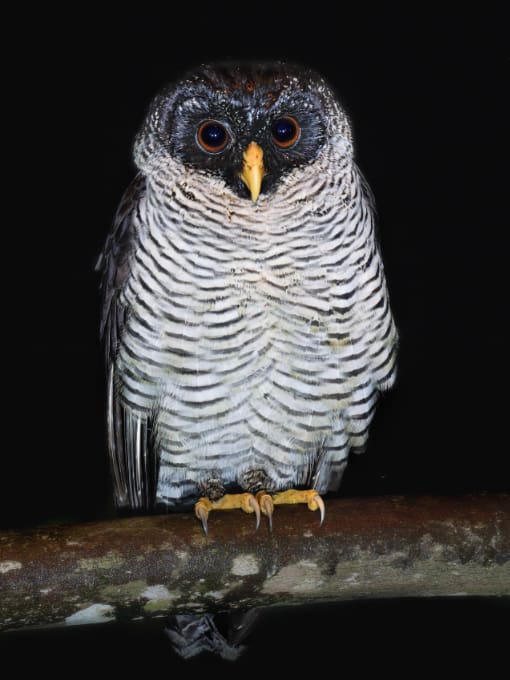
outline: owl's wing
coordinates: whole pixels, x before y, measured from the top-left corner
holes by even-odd
[[[377,377],[377,387],[381,392],[389,389],[395,380],[396,372],[396,355],[398,344],[398,333],[393,320],[389,306],[387,289],[381,255],[379,223],[374,195],[367,181],[358,166],[355,166],[358,176],[363,197],[369,209],[368,214],[373,227],[375,255],[381,260],[380,275],[380,294],[385,300],[385,304],[381,300],[381,306],[384,316],[385,323],[378,323],[378,329],[372,340],[373,343],[378,343],[385,348],[385,361],[381,364],[381,355],[376,353],[377,361],[372,367]]]
[[[119,339],[125,320],[126,309],[119,300],[119,295],[128,277],[130,256],[134,248],[134,232],[133,219],[140,201],[145,196],[145,178],[139,174],[133,180],[125,192],[115,215],[113,226],[108,236],[102,252],[99,257],[96,267],[102,274],[101,288],[102,296],[102,310],[100,324],[100,332],[105,345],[107,367],[112,362],[116,354]]]
[[[355,162],[354,164],[355,171],[358,175],[362,193],[364,198],[368,204],[374,218],[375,224],[377,230],[377,209],[376,204],[375,197],[369,184],[361,170]]]
[[[150,424],[144,416],[124,407],[119,400],[115,361],[119,343],[127,318],[128,310],[122,300],[121,294],[130,274],[130,259],[135,246],[134,218],[146,191],[146,183],[143,175],[137,175],[124,194],[116,214],[112,228],[96,266],[102,273],[101,289],[102,295],[101,333],[105,346],[105,354],[108,379],[108,401],[107,422],[109,451],[113,476],[116,506],[134,509],[150,509],[154,500],[157,472],[150,445]]]

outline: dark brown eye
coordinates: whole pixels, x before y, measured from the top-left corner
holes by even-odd
[[[197,131],[196,139],[200,147],[206,152],[210,154],[220,153],[226,146],[229,140],[229,134],[225,126],[220,122],[212,120],[206,120],[201,123]]]
[[[283,116],[283,117],[275,121],[272,127],[272,134],[273,140],[278,147],[286,149],[292,147],[299,140],[301,129],[297,121],[292,116]]]

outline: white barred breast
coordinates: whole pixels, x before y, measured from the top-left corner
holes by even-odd
[[[130,263],[130,274],[121,298],[128,312],[114,367],[115,386],[124,409],[133,421],[150,427],[159,462],[157,501],[173,506],[199,495],[201,487],[212,479],[249,489],[250,472],[263,471],[268,492],[301,484],[315,487],[319,493],[337,489],[350,449],[364,449],[378,393],[394,382],[397,334],[390,310],[382,263],[375,238],[373,209],[356,166],[331,157],[331,148],[316,163],[325,170],[313,173],[313,180],[298,167],[283,179],[277,192],[260,196],[256,204],[234,196],[221,181],[208,178],[204,192],[204,175],[171,164],[147,180],[147,190],[135,216],[136,245]],[[330,166],[339,169],[334,177],[326,170]]]

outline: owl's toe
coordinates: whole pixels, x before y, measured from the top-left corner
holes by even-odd
[[[313,511],[320,510],[320,526],[322,526],[325,515],[325,505],[322,498],[315,489],[302,490],[288,489],[288,490],[277,493],[273,495],[273,502],[275,505],[282,504],[287,504],[306,503],[309,509]]]
[[[208,517],[209,513],[212,508],[212,502],[208,498],[202,497],[197,502],[194,507],[195,516],[201,521],[202,525],[205,535],[209,534],[208,533]]]
[[[272,518],[274,510],[274,504],[272,496],[268,494],[264,491],[259,491],[256,495],[256,499],[259,505],[261,511],[268,519],[269,529],[272,533]]]
[[[200,497],[195,506],[195,516],[201,521],[204,532],[207,536],[208,530],[208,517],[211,510],[219,510],[240,509],[249,514],[254,513],[256,521],[256,529],[258,529],[260,522],[260,510],[259,505],[255,497],[249,493],[243,493],[239,494],[226,494],[217,500],[213,501],[206,497]]]
[[[276,493],[271,495],[261,489],[256,495],[256,499],[262,513],[267,516],[269,525],[269,530],[272,531],[272,518],[275,505],[289,504],[306,503],[309,509],[313,511],[320,510],[320,526],[322,526],[325,515],[325,505],[322,498],[315,489],[304,490],[288,489],[288,490]]]

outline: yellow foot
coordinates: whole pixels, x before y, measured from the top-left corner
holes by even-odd
[[[196,517],[201,520],[206,536],[208,532],[208,525],[207,521],[210,510],[218,510],[241,509],[247,513],[255,513],[256,519],[256,529],[258,529],[260,522],[260,509],[256,499],[251,493],[244,493],[240,494],[227,494],[214,502],[205,497],[200,497],[194,507]]]
[[[277,493],[271,498],[274,505],[283,504],[307,503],[309,509],[313,511],[320,510],[320,526],[322,526],[325,515],[325,507],[324,502],[320,495],[314,489],[306,490],[299,490],[291,489]]]

